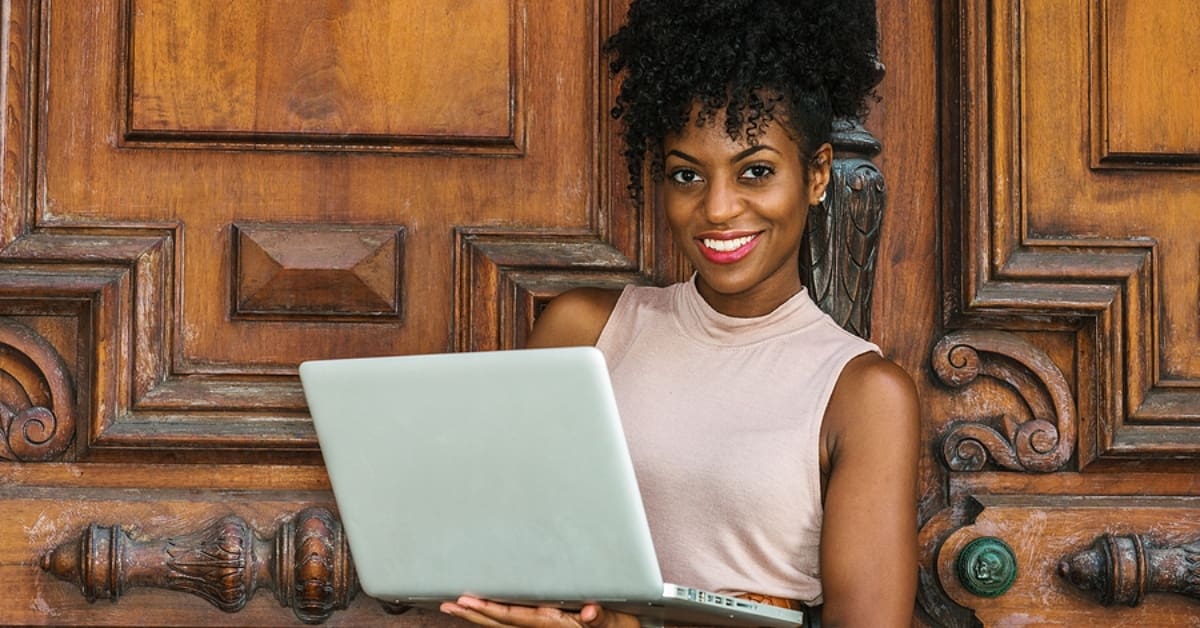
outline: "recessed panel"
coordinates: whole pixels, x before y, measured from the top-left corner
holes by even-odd
[[[164,140],[310,144],[514,144],[516,127],[516,68],[521,57],[519,25],[512,0],[465,0],[451,3],[416,0],[348,0],[341,2],[226,2],[214,0],[127,0],[128,56],[127,141]]]
[[[1101,135],[1099,157],[1100,163],[1165,164],[1200,166],[1200,90],[1200,57],[1195,51],[1200,45],[1200,4],[1191,0],[1108,0],[1097,5],[1099,13],[1093,27],[1093,51],[1099,54],[1098,72],[1100,104],[1092,109],[1099,118],[1095,126]]]

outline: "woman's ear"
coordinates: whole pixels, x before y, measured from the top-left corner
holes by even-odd
[[[830,182],[832,162],[832,145],[824,142],[813,154],[810,163],[810,172],[808,189],[810,206],[817,205],[825,199],[827,188]]]

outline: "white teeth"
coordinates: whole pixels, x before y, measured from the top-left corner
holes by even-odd
[[[705,247],[722,252],[731,252],[745,245],[754,239],[754,234],[737,238],[724,240],[708,238],[704,238],[702,241]]]

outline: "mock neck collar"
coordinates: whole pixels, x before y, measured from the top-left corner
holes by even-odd
[[[748,345],[763,341],[811,324],[822,318],[822,312],[813,302],[804,288],[767,314],[753,317],[736,317],[723,314],[707,303],[696,287],[696,278],[694,274],[691,279],[678,287],[675,300],[680,322],[687,334],[702,341],[727,345]]]

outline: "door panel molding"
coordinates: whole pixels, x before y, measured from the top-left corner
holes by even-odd
[[[1174,76],[1187,77],[1200,74],[1200,62],[1191,51],[1200,35],[1200,12],[1194,4],[1185,2],[1145,4],[1126,0],[1107,0],[1092,3],[1089,24],[1090,61],[1092,74],[1090,137],[1093,169],[1200,170],[1200,145],[1194,131],[1200,127],[1200,114],[1193,105],[1200,93],[1195,80],[1163,80],[1164,74],[1145,71],[1170,58]],[[1141,36],[1154,33],[1154,47],[1141,46]]]
[[[1093,410],[1079,413],[1080,466],[1133,460],[1143,463],[1200,457],[1200,381],[1165,377],[1162,331],[1170,314],[1164,306],[1163,246],[1150,236],[1133,236],[1126,239],[1099,237],[1061,237],[1032,231],[1031,202],[1024,180],[1025,110],[1029,82],[1023,26],[1027,4],[1021,0],[992,3],[958,0],[950,14],[960,46],[948,55],[949,76],[960,76],[947,93],[949,153],[947,180],[954,182],[944,226],[947,246],[944,259],[945,323],[948,328],[1061,329],[1073,331],[1077,336],[1075,398]],[[1087,186],[1090,182],[1062,180],[1064,186]],[[1007,413],[1009,408],[993,408],[995,414]]]
[[[400,226],[266,223],[253,224],[235,223],[231,226],[232,258],[231,319],[301,320],[324,321],[338,320],[367,322],[384,319],[403,320],[404,227]]]
[[[310,20],[308,7],[262,4],[229,7],[196,3],[180,5],[142,0],[120,0],[119,28],[126,33],[120,53],[121,146],[132,148],[182,148],[232,150],[321,150],[521,156],[525,151],[527,45],[524,28],[529,10],[525,0],[447,6],[400,4],[371,14],[360,9],[367,3],[347,3],[330,19]],[[251,63],[223,56],[242,53],[241,45],[211,46],[205,36],[231,42],[257,41],[256,57]],[[423,52],[423,63],[395,64],[395,58],[415,49]],[[198,38],[187,29],[196,22],[211,25],[211,31]],[[326,8],[312,8],[325,18]]]
[[[527,232],[472,228],[456,229],[454,316],[455,351],[475,351],[517,348],[524,345],[524,335],[532,326],[535,317],[550,299],[568,288],[587,285],[615,289],[630,283],[651,283],[650,277],[639,270],[637,262],[628,258],[610,244],[588,233],[567,234],[547,232]]]

